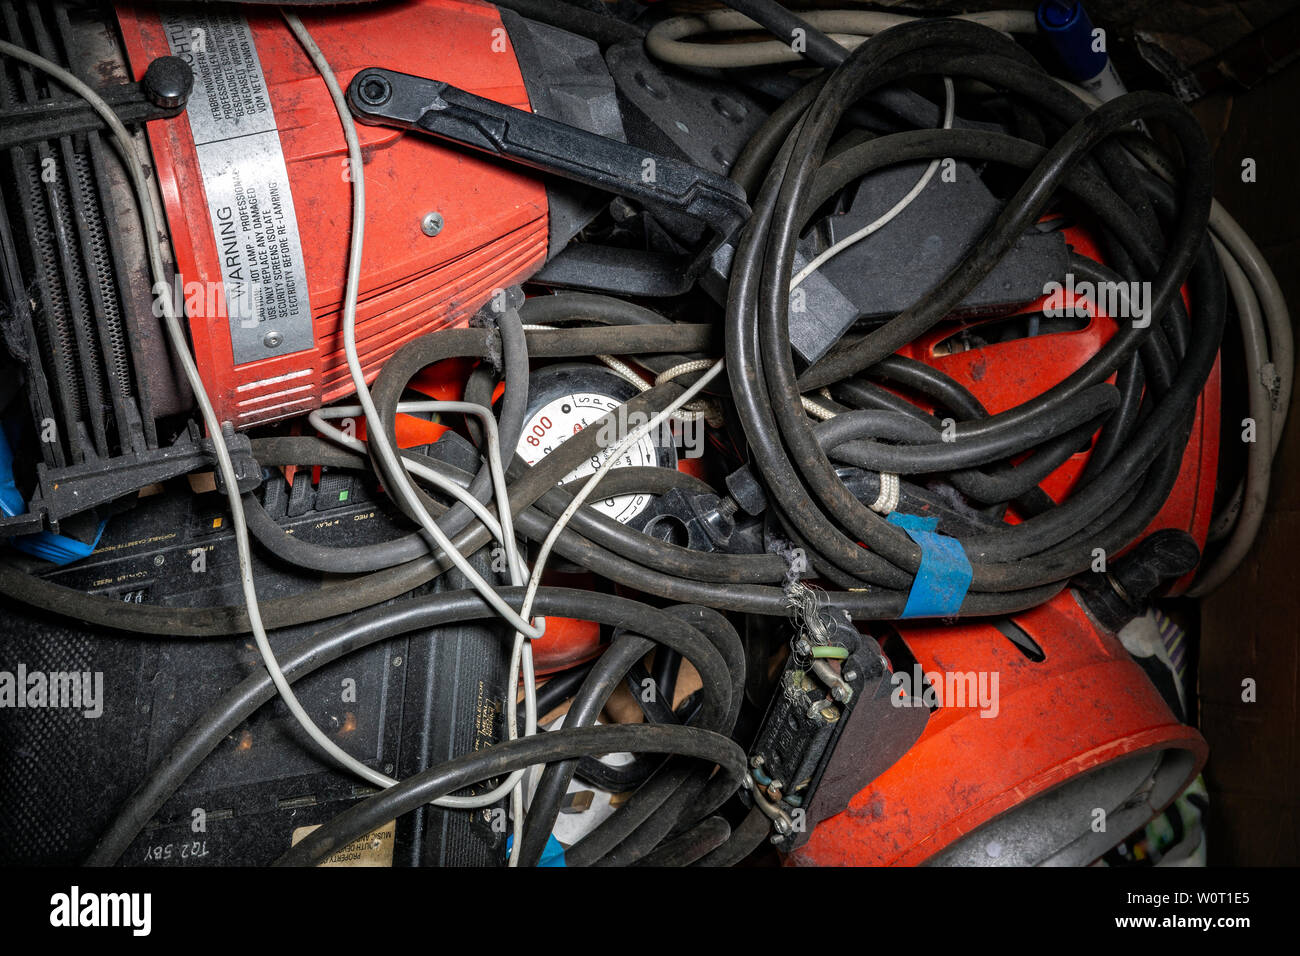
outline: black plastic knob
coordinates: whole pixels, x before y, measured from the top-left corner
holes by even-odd
[[[154,105],[166,109],[172,109],[184,107],[193,88],[193,74],[189,65],[181,58],[174,56],[162,56],[153,60],[147,69],[142,81],[143,92]]]

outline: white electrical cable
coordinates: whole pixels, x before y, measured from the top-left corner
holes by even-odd
[[[520,586],[526,581],[527,572],[516,546],[511,515],[507,506],[498,521],[485,506],[455,482],[417,462],[403,459],[409,472],[428,481],[463,503],[502,545],[513,585]],[[483,422],[489,454],[489,466],[499,508],[505,483],[495,419],[487,408],[469,403],[428,400],[398,404],[398,412],[443,412],[475,415]],[[310,412],[308,421],[326,437],[351,450],[366,452],[365,442],[331,425],[329,420],[362,415],[361,406],[335,406]],[[524,771],[514,771],[515,775],[489,793],[471,797],[453,797],[449,803],[434,801],[439,806],[473,809],[491,805],[511,790]],[[531,659],[531,648],[517,631],[508,685],[517,687],[524,655]],[[536,694],[530,694],[525,687],[526,734],[536,733]],[[511,740],[518,735],[512,725],[508,730]]]
[[[546,622],[536,625],[527,621],[527,609],[522,616],[508,605],[496,589],[483,578],[454,546],[424,507],[401,459],[393,447],[372,397],[359,360],[355,335],[356,312],[364,234],[365,213],[363,160],[356,128],[337,78],[321,50],[297,16],[283,9],[282,15],[324,81],[339,117],[347,143],[353,203],[351,232],[342,326],[345,356],[358,397],[368,423],[368,436],[379,461],[390,493],[395,490],[408,511],[490,606],[526,640],[543,636]],[[517,865],[522,838],[523,812],[523,771],[515,780],[511,795],[515,836],[510,864]],[[530,648],[525,644],[520,658],[525,683],[534,683]],[[507,719],[513,724],[515,688],[511,688]],[[509,502],[503,498],[498,501],[499,508],[508,513]]]
[[[693,360],[670,368],[656,378],[656,386],[677,376],[704,369],[704,374],[675,400],[648,421],[632,431],[617,444],[593,474],[587,480],[555,522],[539,549],[520,611],[525,617],[529,614],[547,562],[555,543],[576,512],[594,492],[601,480],[613,469],[628,450],[634,447],[649,433],[671,419],[676,412],[686,405],[723,371],[724,361],[720,359],[715,362],[708,360]],[[513,848],[516,852],[520,846],[520,838],[517,832]],[[512,851],[512,866],[515,858]]]
[[[892,207],[877,219],[837,242],[816,256],[795,274],[791,282],[791,291],[798,286],[820,267],[857,243],[886,226],[907,208],[928,185],[942,163],[940,158],[931,161],[917,183]],[[946,130],[951,129],[955,114],[955,90],[951,78],[944,76],[945,106],[942,128]]]
[[[481,503],[455,482],[417,462],[402,459],[409,472],[429,481],[465,504],[503,546],[512,585],[523,585],[528,572],[517,548],[509,506],[497,423],[490,410],[480,405],[465,402],[421,400],[399,403],[397,412],[441,412],[466,414],[478,417],[484,426],[489,466],[500,517],[499,523]],[[512,690],[508,705],[514,705],[514,689],[519,686],[522,671],[525,708],[525,737],[537,733],[536,683],[531,642],[516,630],[506,685]],[[516,846],[521,841],[523,820],[522,789],[527,768],[511,772],[497,787],[482,794],[467,797],[449,796],[433,801],[435,805],[456,809],[478,809],[492,805],[509,793],[514,811]],[[323,435],[352,450],[366,451],[366,443],[329,424],[330,419],[354,417],[363,413],[361,406],[336,406],[311,412],[308,421]],[[518,739],[517,712],[515,706],[508,706],[506,714],[508,740]],[[511,865],[517,865],[518,853],[512,848]]]
[[[942,162],[937,159],[930,162],[917,183],[890,209],[875,220],[829,247],[810,261],[792,277],[790,288],[795,289],[815,271],[852,246],[885,227],[907,208],[929,184]],[[891,513],[898,505],[898,475],[881,474],[881,494],[871,508],[883,514]],[[955,114],[955,89],[951,78],[944,76],[945,94],[945,106],[942,128],[951,129]],[[834,417],[835,413],[806,396],[801,396],[802,407],[813,417],[824,421]],[[891,486],[893,490],[892,496],[886,492]],[[887,484],[887,479],[892,479],[892,484]]]
[[[279,695],[302,728],[322,750],[340,764],[373,784],[385,787],[388,778],[352,757],[326,736],[303,709],[281,669],[270,646],[260,614],[253,573],[250,541],[243,511],[237,477],[222,428],[193,357],[172,300],[160,246],[161,229],[152,202],[144,165],[136,150],[136,144],[115,112],[97,93],[71,73],[43,57],[1,40],[0,53],[13,57],[47,73],[82,97],[104,122],[113,135],[122,154],[123,163],[136,194],[143,226],[150,269],[168,337],[194,396],[213,446],[218,471],[230,506],[242,589],[249,625],[260,654]]]
[[[790,288],[795,289],[815,271],[852,246],[885,227],[907,208],[927,187],[941,164],[941,159],[931,160],[917,184],[889,210],[880,217],[831,246],[815,257],[792,277]],[[899,503],[901,488],[899,475],[881,472],[881,487],[877,499],[869,508],[886,516],[896,509]],[[942,129],[951,129],[955,116],[955,87],[950,77],[944,76],[945,104]],[[806,396],[801,396],[801,402],[804,409],[815,418],[826,420],[834,417],[834,413]]]
[[[720,358],[675,400],[645,423],[633,430],[618,443],[600,466],[573,497],[569,505],[556,521],[540,547],[521,609],[522,614],[527,615],[532,605],[547,560],[556,541],[575,513],[591,495],[601,481],[629,449],[633,447],[645,436],[668,420],[672,414],[691,400],[722,372],[725,363]]]
[[[417,461],[404,459],[405,466],[410,473],[428,482],[465,505],[502,545],[510,562],[512,552],[517,553],[517,548],[506,545],[506,541],[513,538],[513,532],[506,532],[504,523],[510,521],[508,508],[500,520],[492,515],[483,503],[468,493],[466,489],[451,479]],[[366,442],[331,424],[332,420],[360,416],[364,412],[360,406],[332,406],[312,411],[308,416],[309,423],[327,438],[347,449],[365,454],[367,450]],[[468,403],[432,401],[401,402],[397,408],[398,413],[435,412],[454,412],[450,405],[464,405]],[[496,469],[490,464],[493,474],[494,495],[496,492]],[[491,415],[481,405],[474,408]],[[488,456],[499,458],[499,453]]]
[[[394,492],[422,528],[448,556],[474,589],[513,627],[531,638],[541,637],[543,630],[520,616],[456,549],[421,503],[414,486],[390,441],[372,397],[359,360],[355,332],[356,315],[365,215],[363,162],[355,125],[338,81],[323,53],[295,14],[282,9],[282,15],[324,80],[340,118],[348,148],[353,201],[352,225],[342,323],[344,351],[350,373],[369,426],[371,441],[390,491]]]

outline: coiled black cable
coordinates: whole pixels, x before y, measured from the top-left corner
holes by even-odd
[[[881,454],[858,462],[885,470],[943,473],[993,461],[978,451],[990,436],[1003,435],[996,458],[1027,451],[1090,421],[1097,393],[1087,392],[1141,347],[1148,374],[1126,376],[1129,438],[1121,455],[1107,446],[1112,459],[1065,503],[1015,525],[963,540],[975,571],[971,591],[1011,591],[1064,579],[1084,569],[1092,549],[1051,550],[1111,509],[1118,494],[1142,478],[1190,412],[1213,362],[1223,321],[1222,276],[1203,252],[1211,191],[1208,145],[1189,113],[1168,96],[1135,93],[1089,113],[1036,68],[1013,43],[992,31],[956,21],[896,27],[863,46],[826,80],[802,120],[794,122],[754,204],[754,216],[733,261],[727,331],[730,381],[751,452],[786,526],[844,574],[865,583],[900,588],[899,577],[916,573],[919,548],[846,491],[799,405],[799,395],[885,361],[899,368],[889,355],[943,319],[1042,212],[1059,188],[1108,183],[1135,213],[1122,217],[1115,232],[1135,248],[1152,288],[1152,323],[1116,335],[1105,359],[1012,410],[958,423],[953,441],[921,456],[897,446],[876,445]],[[797,378],[791,361],[787,316],[794,244],[811,214],[834,189],[817,190],[818,177],[828,176],[838,185],[893,162],[943,157],[951,145],[983,136],[949,129],[882,137],[838,153],[828,174],[820,163],[839,118],[856,99],[881,84],[934,71],[1005,83],[1037,103],[1065,132],[1048,150],[1018,140],[1018,154],[1040,153],[1033,171],[990,230],[947,277],[899,316],[831,354]],[[1162,121],[1177,136],[1185,163],[1177,213],[1168,242],[1159,239],[1147,184],[1105,139],[1139,118]],[[1192,273],[1193,335],[1174,302],[1178,288]],[[1140,379],[1155,400],[1138,424],[1132,393]],[[1027,424],[1051,420],[1069,425],[1014,438]],[[1048,564],[1022,558],[1051,553]]]

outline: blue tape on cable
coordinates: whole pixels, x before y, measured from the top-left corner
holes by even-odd
[[[969,561],[959,541],[936,532],[938,517],[928,518],[894,512],[887,517],[889,522],[903,529],[922,550],[921,561],[902,616],[904,618],[953,616],[959,611],[971,583],[973,572]]]

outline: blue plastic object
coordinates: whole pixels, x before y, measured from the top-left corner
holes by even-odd
[[[83,559],[93,553],[107,524],[105,520],[100,522],[92,541],[88,543],[66,536],[47,531],[10,538],[10,542],[13,547],[28,554],[61,566]],[[24,514],[27,510],[26,503],[14,480],[12,451],[5,430],[0,427],[0,510],[8,517]]]
[[[1108,54],[1093,50],[1093,24],[1081,3],[1059,3],[1046,0],[1038,6],[1037,19],[1040,30],[1071,77],[1077,81],[1091,80],[1106,70],[1109,63]]]
[[[537,866],[542,867],[567,867],[564,855],[564,848],[552,833],[548,838],[547,843],[540,857]],[[513,834],[507,837],[507,855],[511,849],[513,844]]]

